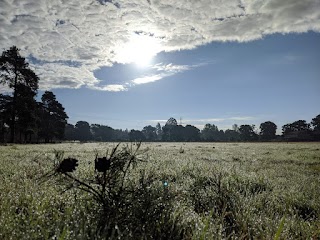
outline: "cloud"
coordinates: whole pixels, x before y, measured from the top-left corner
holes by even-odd
[[[160,74],[156,74],[158,75],[147,76],[139,78],[134,79],[131,81],[135,84],[143,84],[153,82],[160,80],[167,75]]]
[[[203,65],[204,64],[209,64],[207,63],[203,63],[196,65],[177,65],[171,64],[173,63],[167,64],[160,63],[153,66],[152,65],[152,69],[154,69],[158,72],[160,72],[157,74],[149,75],[133,79],[131,82],[138,85],[140,84],[144,84],[153,82],[158,81],[164,78],[175,75],[175,74],[183,72]]]
[[[168,64],[165,65],[165,64],[160,63],[155,65],[151,67],[156,70],[159,71],[163,71],[169,73],[175,73],[182,72],[188,70],[190,70],[192,66],[184,65],[173,65],[172,63]]]
[[[209,118],[207,119],[187,119],[182,122],[184,122],[189,124],[190,123],[208,123],[217,122],[221,122],[225,120],[224,118]]]
[[[82,1],[40,0],[22,0],[18,1],[2,0],[0,4],[0,45],[4,50],[15,44],[21,49],[23,56],[35,57],[38,61],[31,64],[41,77],[40,89],[59,88],[73,88],[98,86],[100,82],[92,73],[103,66],[112,66],[114,62],[125,63],[129,61],[125,54],[120,55],[122,49],[126,49],[133,35],[138,35],[144,38],[156,40],[158,46],[151,55],[164,51],[173,51],[189,49],[215,41],[235,41],[244,42],[259,39],[268,34],[281,33],[300,33],[310,31],[320,32],[320,0],[225,0],[204,0],[192,1],[174,0],[102,0]],[[175,69],[171,65],[161,71],[169,72],[171,68],[175,73],[180,69]]]
[[[224,123],[228,122],[237,121],[243,121],[256,120],[257,118],[258,117],[248,116],[236,116],[234,117],[218,118],[214,118],[196,119],[182,119],[182,122],[185,124],[200,125],[204,126],[204,124],[210,123],[210,124],[219,122],[220,123],[224,122]],[[168,121],[166,120],[150,120],[152,122],[156,122],[165,123]]]
[[[127,91],[127,89],[124,85],[116,84],[109,84],[111,85],[99,86],[89,86],[90,89],[98,90],[102,91],[117,92],[123,91]]]

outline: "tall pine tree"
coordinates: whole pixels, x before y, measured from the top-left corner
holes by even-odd
[[[9,49],[3,52],[0,58],[0,83],[4,84],[11,88],[13,92],[12,102],[10,112],[10,131],[11,135],[10,140],[11,142],[15,142],[16,124],[18,120],[18,106],[19,98],[24,94],[19,94],[19,90],[26,91],[27,87],[29,89],[27,91],[32,92],[36,94],[38,87],[38,83],[39,79],[37,75],[29,68],[29,64],[26,62],[25,58],[20,55],[19,50],[15,45]]]

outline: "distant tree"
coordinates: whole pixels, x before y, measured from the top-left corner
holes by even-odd
[[[76,139],[80,141],[88,141],[92,140],[92,134],[90,130],[90,126],[88,122],[84,121],[78,121],[75,126],[75,131]]]
[[[190,125],[186,125],[184,131],[184,137],[185,141],[199,141],[200,139],[200,130],[194,126]]]
[[[91,130],[93,135],[93,139],[96,141],[102,141],[106,142],[108,141],[112,141],[114,136],[114,129],[108,126],[97,124],[92,124],[91,126]]]
[[[46,143],[53,140],[53,138],[60,139],[64,139],[65,128],[67,123],[67,119],[68,117],[62,104],[57,101],[55,95],[50,91],[45,91],[41,98],[42,102],[39,106],[40,107],[39,112],[40,122],[39,137],[44,138]]]
[[[312,119],[311,124],[313,127],[313,132],[315,139],[316,140],[320,140],[320,114],[318,115],[314,118]]]
[[[206,123],[202,131],[201,132],[201,138],[205,141],[218,141],[219,139],[219,131],[218,127],[213,124]]]
[[[277,128],[276,124],[270,121],[266,121],[268,122],[261,123],[260,126],[260,134],[261,140],[271,140],[276,138],[276,132]]]
[[[38,88],[38,81],[39,79],[37,75],[29,68],[28,64],[25,59],[20,55],[19,50],[15,45],[9,49],[3,52],[0,58],[0,83],[5,84],[13,90],[13,95],[10,114],[10,122],[9,126],[10,126],[11,137],[10,141],[13,142],[15,141],[15,129],[17,117],[17,112],[18,90],[19,86],[23,85],[30,88],[30,90],[36,93]]]
[[[232,130],[236,132],[239,132],[239,126],[237,124],[233,124],[232,126]]]
[[[173,125],[171,129],[170,140],[170,141],[174,141],[179,142],[185,141],[185,128],[181,125]]]
[[[320,114],[318,115],[314,118],[312,119],[311,124],[313,126],[313,130],[320,131]]]
[[[238,131],[227,129],[225,132],[225,140],[228,141],[239,141],[240,139],[240,133]]]
[[[172,118],[169,118],[165,125],[162,129],[162,139],[165,141],[174,141],[173,133],[173,129],[179,124],[177,124],[177,120],[171,117]]]
[[[240,136],[241,140],[246,141],[256,141],[258,138],[257,134],[254,131],[253,126],[247,125],[241,125],[239,128]]]
[[[282,127],[283,133],[284,134],[290,133],[291,132],[308,131],[310,130],[310,124],[309,124],[304,120],[299,120],[289,124],[287,124]]]
[[[71,141],[76,140],[75,127],[74,125],[67,123],[65,129],[65,139]]]
[[[129,132],[126,128],[125,130],[119,129],[114,129],[114,135],[113,140],[116,141],[129,141]]]
[[[149,141],[153,141],[157,140],[157,135],[156,130],[157,130],[156,128],[151,126],[152,125],[147,125],[149,126],[145,126],[142,131],[142,132],[144,135],[146,140]]]
[[[136,142],[145,141],[145,137],[143,133],[141,131],[132,129],[129,133],[129,138],[131,142]]]
[[[158,122],[156,126],[156,131],[157,139],[158,141],[162,140],[162,136],[163,132],[162,134],[162,128],[160,123]]]
[[[165,125],[168,126],[177,126],[178,124],[177,125],[177,120],[174,118],[172,117],[168,119]]]
[[[219,130],[217,135],[218,137],[218,141],[226,141],[225,132],[223,130]]]
[[[285,140],[290,141],[308,141],[312,140],[312,134],[310,126],[311,125],[304,120],[299,120],[292,123],[283,125],[282,129],[283,131],[283,136]]]

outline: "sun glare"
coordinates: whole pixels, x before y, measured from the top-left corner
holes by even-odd
[[[161,46],[158,39],[151,36],[142,35],[138,35],[134,34],[130,39],[129,42],[122,47],[123,48],[119,50],[117,58],[118,58],[120,62],[130,63],[134,63],[140,67],[144,67],[149,66],[151,62],[153,57],[159,52],[161,51],[160,48]]]

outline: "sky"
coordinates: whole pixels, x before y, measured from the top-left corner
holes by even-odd
[[[320,0],[197,0],[88,0],[84,1],[62,0],[0,0],[0,47],[2,52],[14,45],[21,49],[21,54],[40,78],[38,100],[44,91],[49,90],[54,92],[58,101],[62,103],[69,117],[69,122],[73,124],[80,120],[107,125],[119,129],[141,129],[147,125],[155,126],[159,121],[163,126],[170,117],[175,118],[184,125],[189,124],[194,125],[200,129],[207,123],[215,124],[221,129],[231,128],[233,124],[254,124],[258,127],[262,122],[271,121],[276,123],[280,132],[282,125],[301,119],[311,121],[320,111]],[[6,86],[0,86],[0,92],[7,92]]]

